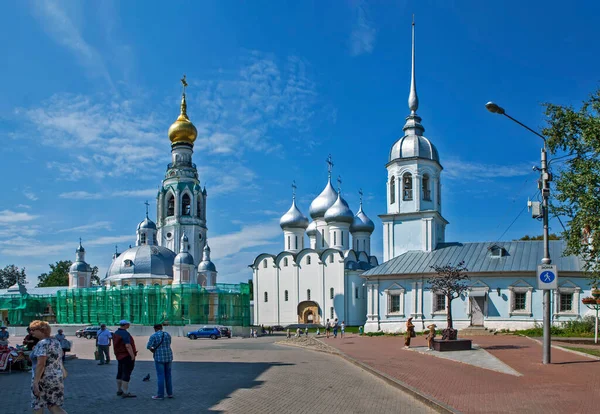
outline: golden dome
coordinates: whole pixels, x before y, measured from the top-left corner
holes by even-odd
[[[197,129],[189,119],[186,112],[187,107],[185,93],[182,95],[181,112],[178,118],[169,128],[168,133],[169,138],[172,144],[183,143],[192,145],[196,139],[197,135]]]

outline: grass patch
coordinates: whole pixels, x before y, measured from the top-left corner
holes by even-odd
[[[594,316],[588,316],[579,320],[567,321],[551,327],[551,336],[558,337],[579,337],[586,338],[594,336]],[[509,333],[520,334],[533,337],[539,337],[543,336],[543,328],[541,324],[536,323],[533,328],[525,330],[510,331],[502,330],[498,331],[501,333]]]
[[[562,347],[571,350],[588,354],[593,356],[600,357],[600,350],[584,348],[574,347],[568,347],[564,346]]]

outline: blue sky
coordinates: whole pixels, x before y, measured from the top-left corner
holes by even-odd
[[[0,91],[0,172],[3,178],[3,196],[0,200],[0,267],[10,264],[26,267],[31,283],[56,260],[73,259],[78,237],[83,238],[88,262],[106,271],[116,243],[121,251],[135,242],[135,227],[144,216],[144,200],[150,199],[152,218],[156,215],[155,195],[171,156],[167,130],[178,114],[181,74],[188,77],[188,114],[199,130],[194,156],[202,183],[207,185],[209,240],[221,282],[240,282],[252,277],[247,266],[259,252],[280,252],[283,240],[277,219],[290,207],[292,179],[297,181],[299,205],[303,213],[327,182],[326,155],[332,153],[335,176],[342,175],[343,193],[355,212],[358,208],[358,188],[365,190],[365,211],[376,223],[372,251],[382,259],[381,223],[376,216],[385,212],[385,165],[390,147],[402,135],[410,80],[410,22],[414,12],[417,26],[417,85],[425,134],[438,148],[443,166],[443,214],[448,221],[447,241],[482,241],[511,240],[526,234],[541,234],[541,224],[522,211],[528,197],[536,192],[536,175],[530,168],[538,163],[541,140],[503,117],[487,113],[483,104],[492,99],[506,108],[508,113],[535,129],[545,125],[540,102],[577,105],[598,85],[599,50],[596,27],[600,4],[591,1],[568,5],[559,1],[497,2],[461,1],[332,2],[218,1],[195,2],[25,1],[0,4]],[[551,231],[560,231],[559,223],[552,221]]]

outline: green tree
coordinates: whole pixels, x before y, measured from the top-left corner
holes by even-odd
[[[99,286],[100,284],[100,279],[98,275],[98,267],[96,266],[95,265],[92,269],[91,281],[91,285],[94,286]]]
[[[543,235],[533,236],[526,235],[517,240],[522,241],[528,241],[543,240]],[[552,234],[549,234],[549,240],[560,240],[560,236],[554,233],[550,233]]]
[[[4,269],[0,269],[0,289],[6,289],[12,286],[18,282],[22,284],[26,284],[26,277],[25,268],[20,269],[16,266],[11,264],[12,265],[7,265]]]
[[[584,262],[584,269],[594,284],[600,282],[600,213],[600,88],[590,95],[589,99],[583,102],[581,108],[575,109],[570,106],[555,105],[550,103],[544,104],[547,118],[547,127],[543,129],[543,133],[548,139],[548,150],[557,157],[549,162],[555,176],[551,212],[557,216],[566,217],[567,221],[563,237],[567,243],[565,254],[580,256]]]
[[[249,290],[250,300],[253,300],[253,280],[251,279],[248,280]]]
[[[51,269],[49,273],[43,273],[38,277],[39,281],[37,286],[40,287],[64,286],[68,286],[69,282],[69,276],[68,278],[69,269],[73,262],[69,260],[63,260],[49,265]]]
[[[449,333],[444,332],[444,339],[456,339],[456,334],[453,328],[453,321],[451,307],[451,302],[469,289],[467,281],[471,278],[465,273],[469,270],[464,265],[464,261],[462,261],[455,266],[448,264],[444,266],[430,266],[437,273],[426,281],[431,285],[431,291],[445,296],[447,308],[447,325]],[[445,338],[447,334],[449,337]]]

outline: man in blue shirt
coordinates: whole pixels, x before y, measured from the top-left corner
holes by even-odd
[[[97,331],[96,343],[100,357],[100,361],[97,365],[104,365],[106,360],[106,364],[110,364],[110,358],[109,351],[111,343],[112,333],[107,329],[105,324],[101,324],[101,329]]]
[[[160,400],[164,399],[164,389],[166,384],[167,398],[173,398],[171,371],[171,366],[173,358],[173,354],[171,348],[171,336],[162,330],[163,328],[161,324],[156,324],[154,327],[155,332],[149,339],[147,346],[148,349],[153,353],[157,375],[157,382],[158,388],[157,395],[151,397],[153,398],[151,399]]]

